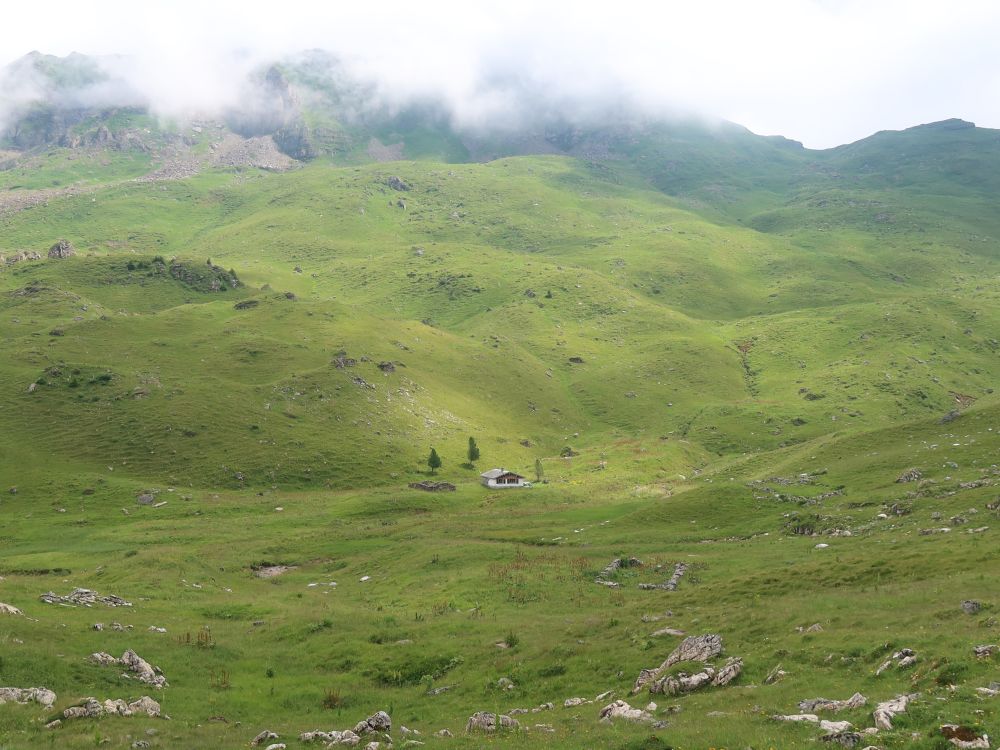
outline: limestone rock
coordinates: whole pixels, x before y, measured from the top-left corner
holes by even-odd
[[[389,714],[384,711],[379,711],[358,723],[354,728],[353,732],[358,735],[363,735],[378,732],[390,732],[392,724]]]
[[[805,713],[804,714],[782,715],[778,715],[772,716],[772,719],[779,721],[798,722],[802,722],[819,723],[820,719],[817,715]]]
[[[75,249],[71,243],[66,240],[62,239],[53,244],[48,251],[48,258],[61,259],[71,257],[75,255]]]
[[[878,704],[873,714],[875,725],[879,730],[892,730],[892,718],[898,714],[906,712],[909,703],[917,697],[917,694],[904,694]]]
[[[804,700],[798,704],[800,709],[806,712],[821,711],[832,711],[837,712],[850,709],[858,708],[867,704],[867,698],[863,695],[857,692],[849,698],[845,700],[832,700],[823,698],[819,698]]]
[[[477,712],[468,719],[465,730],[467,733],[474,732],[481,732],[492,733],[501,730],[516,729],[520,727],[519,722],[508,715],[489,712]]]
[[[38,703],[47,709],[52,708],[56,700],[56,694],[52,691],[43,687],[22,688],[2,687],[0,690],[0,704],[13,703],[26,704],[30,702],[34,702]]]
[[[650,722],[655,719],[650,713],[642,709],[634,708],[629,704],[623,700],[619,699],[601,709],[599,716],[600,721],[610,723],[617,719],[633,722]]]
[[[276,733],[265,729],[252,739],[250,743],[251,747],[256,747],[264,742],[267,742],[279,739],[279,735]]]
[[[0,602],[0,614],[9,615],[23,615],[23,612],[18,608],[8,604]]]

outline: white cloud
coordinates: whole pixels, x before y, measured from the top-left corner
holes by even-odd
[[[381,93],[390,99],[441,94],[462,121],[477,122],[511,113],[519,91],[537,92],[548,103],[579,109],[632,100],[651,112],[686,110],[723,116],[766,134],[779,133],[817,147],[837,145],[885,128],[898,128],[946,117],[961,117],[1000,127],[1000,67],[993,49],[1000,27],[1000,4],[985,0],[955,0],[946,4],[924,0],[794,0],[659,2],[578,0],[574,2],[453,2],[382,0],[376,3],[251,0],[144,2],[105,0],[98,6],[77,3],[18,4],[5,8],[0,35],[0,65],[34,49],[63,55],[73,50],[93,54],[125,53],[134,56],[127,76],[164,111],[177,112],[232,103],[239,94],[235,81],[256,61],[305,48],[326,48],[348,60],[354,69],[378,81]]]

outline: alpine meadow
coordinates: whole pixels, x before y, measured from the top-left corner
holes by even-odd
[[[205,117],[162,117],[136,97],[112,96],[121,61],[30,53],[3,69],[4,90],[36,92],[5,109],[0,158],[0,748],[570,748],[640,749],[994,748],[1000,729],[1000,393],[1000,131],[955,118],[881,133],[827,150],[694,116],[654,117],[608,112],[574,120],[540,106],[515,126],[465,127],[431,98],[390,107],[332,55],[313,50],[253,69],[237,105]]]

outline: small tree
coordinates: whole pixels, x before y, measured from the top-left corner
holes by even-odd
[[[432,446],[427,462],[432,474],[436,472],[436,470],[442,466],[442,461],[434,448]]]
[[[544,472],[542,464],[540,458],[536,458],[535,463],[535,467],[536,481],[540,483],[544,478]]]
[[[475,463],[480,457],[480,451],[473,437],[469,437],[467,456],[470,464]]]

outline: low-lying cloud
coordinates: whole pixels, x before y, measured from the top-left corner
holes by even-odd
[[[373,101],[392,108],[413,101],[439,100],[458,125],[503,127],[542,113],[574,119],[633,114],[660,116],[683,112],[733,119],[760,133],[779,133],[821,148],[856,139],[875,131],[950,117],[973,119],[984,125],[1000,125],[1000,75],[992,48],[1000,25],[1000,6],[985,0],[957,0],[946,5],[930,1],[784,0],[757,3],[705,0],[696,3],[580,2],[419,3],[385,0],[374,5],[331,3],[326,9],[306,0],[145,3],[106,0],[99,11],[76,4],[58,10],[22,5],[4,11],[8,19],[0,33],[0,64],[34,49],[63,55],[74,49],[88,54],[125,56],[102,58],[110,74],[103,90],[91,86],[88,97],[126,96],[147,102],[156,113],[173,117],[226,111],[246,100],[246,76],[267,62],[313,47],[335,53],[351,76],[369,86]],[[0,114],[32,97],[34,82],[0,83]]]

